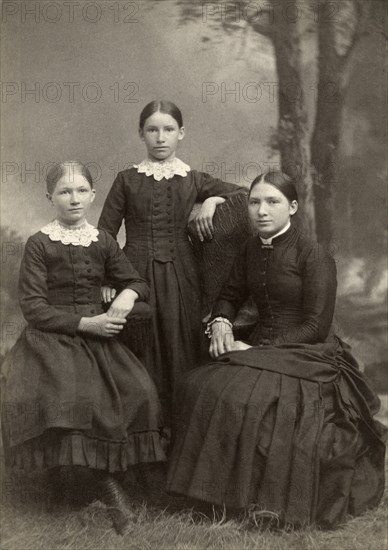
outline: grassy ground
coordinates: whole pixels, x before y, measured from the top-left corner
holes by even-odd
[[[322,531],[310,528],[303,530],[286,532],[276,528],[275,523],[270,527],[259,523],[255,525],[249,517],[225,518],[222,511],[210,510],[206,515],[189,507],[182,500],[157,496],[147,501],[141,498],[144,493],[131,486],[137,518],[123,537],[116,535],[111,527],[106,508],[97,500],[93,500],[93,495],[87,495],[91,503],[82,506],[66,503],[49,503],[46,479],[41,473],[30,476],[16,475],[4,477],[2,485],[1,550],[122,550],[201,550],[205,549],[242,550],[388,550],[388,493],[378,508],[350,521],[333,531]],[[79,493],[83,494],[86,486],[79,485]]]
[[[137,504],[136,509],[138,513],[137,520],[123,537],[117,536],[111,528],[105,508],[97,501],[79,509],[63,506],[55,508],[49,513],[43,502],[23,502],[11,499],[4,503],[2,515],[2,533],[1,546],[2,550],[50,549],[73,550],[119,549],[154,550],[172,549],[187,550],[211,549],[234,550],[246,549],[275,550],[382,550],[387,549],[387,521],[388,499],[386,498],[379,508],[351,521],[334,531],[323,531],[308,529],[300,531],[286,532],[280,530],[254,527],[247,519],[232,519],[226,520],[221,517],[208,518],[192,510],[170,511],[154,505]]]
[[[111,528],[105,509],[98,501],[81,510],[59,508],[49,514],[41,505],[7,503],[3,508],[2,517],[2,535],[1,546],[2,550],[53,549],[85,550],[108,549],[159,550],[168,549],[191,550],[208,549],[313,550],[385,550],[387,546],[387,523],[388,499],[377,510],[350,521],[340,529],[328,532],[309,529],[297,532],[290,532],[253,528],[248,526],[244,520],[233,520],[223,521],[218,518],[213,519],[202,517],[190,510],[172,513],[153,506],[141,505],[137,507],[138,519],[123,537],[116,535]]]
[[[140,509],[138,521],[124,537],[117,536],[110,528],[103,509],[94,504],[81,513],[58,513],[49,517],[37,510],[15,510],[7,507],[4,512],[8,525],[3,531],[2,548],[7,550],[42,549],[75,549],[79,550],[114,549],[152,550],[175,549],[185,550],[200,549],[213,549],[308,550],[383,550],[387,548],[386,538],[387,534],[386,508],[381,507],[378,511],[352,521],[342,528],[332,532],[322,532],[311,530],[291,533],[248,530],[240,523],[230,521],[220,524],[194,518],[192,513],[186,513],[171,515],[158,511],[144,508]]]

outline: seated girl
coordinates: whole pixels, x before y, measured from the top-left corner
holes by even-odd
[[[208,329],[212,362],[187,374],[177,393],[178,424],[168,477],[168,491],[236,509],[253,508],[260,514],[276,515],[280,524],[298,526],[316,523],[330,528],[345,520],[347,514],[357,515],[379,503],[384,487],[385,428],[372,418],[379,408],[379,400],[367,384],[347,346],[333,332],[331,327],[336,297],[336,265],[323,247],[311,240],[290,222],[298,208],[297,195],[293,182],[279,171],[257,177],[252,183],[248,203],[249,218],[257,235],[247,240],[236,260],[228,282],[224,286],[214,307]],[[250,294],[258,306],[259,321],[248,342],[234,341],[233,321],[238,310]]]
[[[148,286],[135,270],[114,239],[103,229],[98,230],[86,221],[86,215],[95,196],[91,174],[80,162],[69,161],[51,169],[47,177],[47,196],[56,213],[56,218],[28,239],[21,265],[19,291],[21,309],[28,324],[6,360],[6,380],[2,419],[7,463],[25,470],[38,467],[48,468],[55,478],[59,467],[85,467],[93,471],[117,532],[122,533],[129,521],[131,513],[117,476],[136,464],[163,461],[165,457],[160,442],[161,418],[156,390],[144,367],[129,349],[119,343],[115,338],[123,328],[136,300],[146,300],[149,293]],[[109,278],[120,292],[107,312],[103,312],[100,294],[101,284],[105,277]]]

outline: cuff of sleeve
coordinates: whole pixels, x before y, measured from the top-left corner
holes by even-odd
[[[233,323],[233,322],[235,318],[235,308],[228,302],[223,300],[219,300],[221,301],[218,301],[212,312],[211,316],[210,321],[217,317],[223,317],[227,319],[231,322]]]
[[[207,335],[209,339],[210,338],[212,337],[212,325],[217,322],[222,322],[229,326],[232,331],[233,327],[233,324],[225,317],[221,316],[217,316],[207,323],[207,326],[205,331],[205,335]]]
[[[149,291],[148,287],[143,283],[145,282],[140,282],[138,283],[132,283],[126,286],[125,289],[129,289],[135,291],[138,295],[139,296],[138,301],[147,301],[149,297]]]
[[[72,336],[75,336],[78,330],[79,324],[82,316],[80,315],[75,315],[67,324],[68,333],[64,330],[63,332]]]
[[[41,325],[39,324],[35,325],[37,329],[43,332],[56,332],[61,334],[65,334],[71,336],[75,336],[77,332],[78,328],[82,315],[78,314],[71,314],[71,315],[64,313],[61,317],[60,321],[54,322],[52,323],[48,322]]]

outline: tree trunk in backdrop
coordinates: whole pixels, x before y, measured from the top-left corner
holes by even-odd
[[[277,17],[276,29],[270,36],[274,46],[278,79],[278,141],[277,145],[280,153],[282,171],[297,180],[300,209],[306,231],[313,237],[315,236],[315,214],[312,179],[310,168],[310,147],[308,131],[308,117],[305,99],[303,79],[301,47],[301,28],[302,22],[299,16],[294,19],[285,17],[283,13]],[[297,13],[296,0],[292,0],[288,5],[288,14]],[[276,0],[272,0],[274,4],[274,11],[278,5]],[[295,13],[291,8],[293,3],[295,7]]]
[[[339,178],[338,153],[342,119],[345,99],[349,82],[351,53],[362,31],[369,9],[369,0],[342,0],[340,4],[335,4],[327,0],[319,0],[317,17],[318,27],[318,81],[316,115],[313,135],[311,142],[311,160],[314,184],[316,227],[317,234],[319,241],[327,244],[333,241],[335,232],[334,205],[335,187],[340,184]],[[333,12],[333,6],[338,10]]]

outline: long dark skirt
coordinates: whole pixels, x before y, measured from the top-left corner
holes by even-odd
[[[339,340],[329,344],[255,347],[245,351],[224,354],[217,360],[188,374],[177,392],[177,426],[168,479],[168,490],[193,498],[238,509],[253,505],[259,510],[275,513],[283,523],[301,526],[315,522],[330,527],[344,520],[347,514],[357,515],[379,503],[384,489],[385,428],[371,418],[379,409],[379,400],[367,385],[351,355]]]
[[[199,287],[197,276],[194,272],[182,274],[182,265],[177,265],[173,262],[162,262],[154,261],[152,265],[151,288],[151,305],[154,311],[154,349],[153,360],[154,370],[153,377],[156,383],[166,416],[170,414],[173,395],[177,381],[187,372],[200,364],[201,354],[205,341],[200,317],[201,313]]]
[[[6,359],[5,370],[6,378],[2,409],[2,428],[8,465],[28,469],[39,467],[70,466],[75,465],[111,471],[125,471],[129,467],[140,462],[151,462],[165,460],[160,438],[162,425],[160,406],[155,387],[144,367],[130,351],[116,340],[48,333],[27,327]]]

